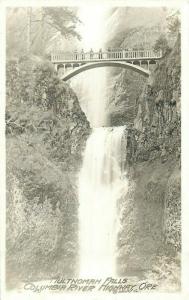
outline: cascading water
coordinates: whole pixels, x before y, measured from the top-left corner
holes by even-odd
[[[124,134],[125,126],[111,128],[109,127],[95,128],[88,140],[84,154],[83,164],[79,178],[79,200],[80,204],[79,209],[80,239],[80,275],[97,277],[104,276],[112,276],[116,274],[116,247],[117,233],[119,225],[118,210],[117,204],[119,199],[126,193],[127,185],[124,170],[125,141]]]
[[[79,232],[80,254],[80,276],[87,277],[103,277],[116,275],[116,249],[117,233],[119,225],[118,208],[119,199],[126,193],[127,187],[127,182],[124,172],[124,158],[126,154],[126,147],[124,135],[125,127],[123,126],[112,128],[103,126],[108,126],[107,101],[107,77],[106,68],[100,68],[91,70],[79,75],[76,82],[71,81],[77,94],[78,92],[83,110],[84,110],[93,129],[92,133],[88,139],[83,159],[83,165],[79,175]],[[108,11],[107,7],[99,6],[80,7],[79,16],[83,25],[81,26],[82,48],[87,51],[92,47],[95,52],[104,47],[106,40],[106,26]]]
[[[106,105],[107,107],[107,97],[106,92],[107,80],[106,76],[107,70],[106,68],[99,68],[95,69],[89,70],[80,74],[76,78],[71,80],[71,85],[76,92],[80,100],[80,104],[88,119],[92,127],[106,126],[107,124]],[[94,52],[98,52],[100,49],[105,50],[106,36],[106,25],[107,15],[109,10],[105,6],[101,5],[87,5],[81,7],[78,13],[79,18],[82,22],[80,28],[78,29],[82,38],[80,49],[82,49],[86,52],[89,52],[91,48]]]

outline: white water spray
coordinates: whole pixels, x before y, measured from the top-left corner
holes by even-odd
[[[83,165],[79,175],[79,228],[80,276],[87,277],[95,277],[99,278],[116,275],[116,250],[117,234],[119,225],[118,206],[119,199],[126,194],[127,186],[127,182],[124,172],[124,162],[126,154],[126,147],[124,135],[125,129],[123,126],[113,128],[101,126],[108,126],[108,117],[106,112],[107,98],[106,91],[107,87],[106,74],[106,68],[95,69],[91,70],[77,76],[74,88],[79,96],[81,105],[86,114],[91,125],[94,129],[87,142],[83,160]],[[106,40],[106,32],[107,8],[100,6],[81,7],[79,15],[83,25],[81,27],[82,45],[83,49],[88,51],[91,47],[95,52],[104,47]]]
[[[117,233],[119,225],[117,204],[119,199],[126,193],[127,187],[127,183],[124,172],[124,165],[123,148],[125,148],[124,129],[126,129],[122,126],[113,128],[95,128],[92,133],[87,142],[84,157],[83,166],[80,173],[79,180],[79,199],[80,203],[79,212],[80,236],[80,276],[91,276],[96,277],[116,275],[116,247]]]
[[[77,75],[77,77],[72,79],[71,84],[76,93],[79,97],[81,106],[87,117],[92,127],[106,126],[107,124],[106,112],[107,100],[106,90],[107,82],[106,73],[107,75],[107,68],[100,68],[89,70]],[[106,24],[108,9],[102,5],[87,5],[81,7],[78,13],[79,18],[82,22],[78,30],[80,32],[82,39],[79,49],[84,49],[87,53],[91,48],[94,52],[98,52],[100,49],[104,50],[106,41],[107,34],[106,29]]]

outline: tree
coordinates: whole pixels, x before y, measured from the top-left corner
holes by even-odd
[[[73,37],[79,39],[81,38],[77,31],[77,25],[80,21],[76,14],[76,11],[72,8],[62,7],[45,7],[39,8],[32,7],[28,8],[11,8],[7,10],[7,57],[19,57],[29,53],[44,56],[47,44],[51,39],[59,33],[61,38],[69,38]]]
[[[64,7],[63,8],[59,8],[45,7],[40,10],[37,20],[33,20],[34,25],[33,27],[37,28],[33,37],[32,45],[34,53],[37,54],[44,55],[45,51],[46,51],[48,46],[54,41],[54,37],[60,41],[64,38],[66,39],[73,38],[80,40],[81,38],[77,31],[77,26],[80,21],[78,17],[76,16],[76,12],[72,9]]]
[[[28,8],[27,9],[27,53],[30,53],[31,43],[31,20],[32,8],[30,7]]]
[[[45,22],[58,31],[60,31],[62,35],[63,36],[67,38],[72,37],[76,37],[80,40],[81,38],[79,34],[78,34],[76,30],[76,26],[80,21],[79,19],[74,12],[74,11],[68,8],[59,8],[45,7],[47,8],[43,8],[45,18]]]
[[[178,34],[180,31],[181,24],[180,19],[180,13],[177,9],[176,11],[173,11],[167,18],[168,27],[169,33],[174,34]]]
[[[161,50],[162,52],[163,57],[165,55],[170,51],[170,46],[169,48],[168,42],[166,36],[162,34],[156,41],[154,47],[154,51],[159,51]]]

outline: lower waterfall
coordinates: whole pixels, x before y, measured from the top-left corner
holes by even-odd
[[[126,151],[125,126],[118,127],[106,127],[94,128],[92,133],[88,138],[84,154],[82,167],[79,176],[79,235],[80,257],[80,276],[91,276],[95,277],[110,276],[116,275],[116,250],[117,234],[119,226],[118,205],[119,200],[124,196],[127,190],[127,181],[125,171],[125,156]]]

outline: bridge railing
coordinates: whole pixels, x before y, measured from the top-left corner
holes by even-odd
[[[51,55],[51,61],[54,62],[66,62],[85,61],[108,60],[125,60],[134,59],[132,60],[139,59],[158,59],[162,57],[162,51],[146,50],[135,50],[137,51],[131,50],[122,50],[118,51],[114,51],[94,52],[81,52],[67,53],[59,51],[53,52]]]

